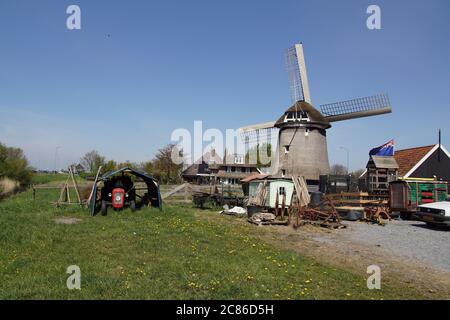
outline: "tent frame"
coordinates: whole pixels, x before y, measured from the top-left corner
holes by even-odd
[[[157,204],[152,206],[159,208],[162,211],[162,201],[160,191],[159,182],[151,176],[143,172],[137,170],[130,167],[124,167],[117,170],[109,172],[102,176],[98,178],[98,174],[97,176],[92,189],[90,202],[89,203],[89,209],[92,216],[95,215],[95,212],[97,200],[96,198],[98,186],[99,182],[104,182],[119,174],[124,173],[130,174],[140,178],[146,183],[149,195],[154,194],[157,199]]]

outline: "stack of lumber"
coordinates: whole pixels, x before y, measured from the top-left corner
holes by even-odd
[[[255,196],[253,197],[249,200],[249,204],[253,205],[262,206],[264,205],[267,193],[267,181],[261,182],[258,186]]]
[[[310,197],[305,179],[302,177],[297,176],[293,176],[292,179],[294,186],[298,203],[301,207],[308,205],[310,202]]]
[[[388,205],[388,197],[377,195],[371,195],[365,192],[345,193],[344,192],[337,194],[331,194],[327,195],[334,203],[336,206],[343,207],[364,207],[379,204]]]

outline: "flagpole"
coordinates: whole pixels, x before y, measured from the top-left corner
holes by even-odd
[[[438,136],[439,142],[438,160],[439,163],[441,160],[441,130],[439,127],[439,132]]]

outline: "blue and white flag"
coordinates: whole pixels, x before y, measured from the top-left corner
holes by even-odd
[[[370,156],[374,155],[377,156],[393,156],[394,154],[394,140],[390,140],[390,141],[386,143],[381,146],[371,149],[369,153]]]

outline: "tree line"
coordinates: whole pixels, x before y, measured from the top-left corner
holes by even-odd
[[[181,183],[181,178],[182,164],[177,164],[173,163],[171,156],[175,146],[174,144],[169,144],[163,148],[159,149],[153,160],[138,163],[126,161],[127,162],[116,162],[115,160],[109,159],[108,160],[97,151],[93,150],[85,154],[80,160],[80,164],[87,175],[95,175],[101,166],[100,174],[104,174],[124,167],[129,167],[146,173],[156,178],[159,182],[164,184],[173,183]]]

